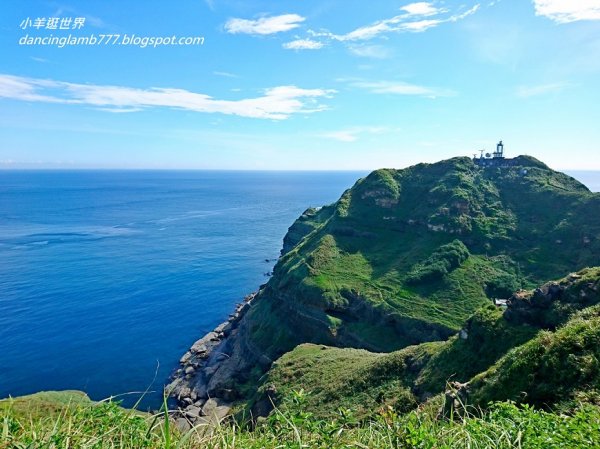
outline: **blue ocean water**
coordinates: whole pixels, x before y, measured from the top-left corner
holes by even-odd
[[[0,171],[0,398],[44,390],[81,389],[97,400],[113,395],[141,391],[150,386],[157,392],[146,396],[142,407],[159,407],[162,385],[182,354],[198,338],[224,320],[237,302],[267,280],[264,274],[272,269],[287,229],[305,208],[333,202],[364,173],[344,172],[96,171]],[[133,405],[140,394],[123,395],[124,405]]]
[[[147,396],[141,406],[156,408],[160,405],[162,384],[192,342],[224,320],[239,300],[265,282],[281,247],[282,238],[290,224],[305,208],[333,202],[365,172],[340,172],[62,171],[0,171],[0,398],[44,390],[81,389],[97,400],[114,395],[146,390],[149,386],[157,392]],[[594,191],[600,191],[600,172],[568,172]],[[140,394],[121,396],[127,406],[134,405]]]

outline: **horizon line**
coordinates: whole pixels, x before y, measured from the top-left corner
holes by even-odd
[[[304,169],[282,168],[192,168],[170,167],[34,167],[14,167],[0,166],[0,172],[32,171],[183,171],[206,171],[223,172],[227,171],[232,172],[357,172],[374,171],[384,169],[392,169],[401,170],[421,163],[432,164],[436,162],[421,162],[400,167],[394,166],[383,166],[376,168],[349,168],[345,169],[327,168],[308,168]],[[549,167],[556,171],[577,171],[600,172],[600,167],[596,168],[558,168]]]

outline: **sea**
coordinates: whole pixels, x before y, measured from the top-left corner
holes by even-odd
[[[0,398],[46,390],[83,389],[94,401],[114,397],[126,406],[138,405],[144,409],[158,409],[162,401],[162,387],[180,358],[195,340],[224,321],[242,299],[266,281],[278,257],[287,228],[308,207],[332,203],[365,172],[102,171],[0,171]]]
[[[140,409],[157,409],[161,406],[163,385],[183,354],[195,340],[225,320],[236,304],[266,281],[278,257],[287,228],[308,207],[332,203],[365,172],[139,171],[0,171],[0,398],[48,390],[83,389],[94,401],[112,397],[129,407],[137,404]],[[600,172],[568,172],[594,191],[600,191]]]

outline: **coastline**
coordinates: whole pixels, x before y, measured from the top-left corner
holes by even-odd
[[[165,388],[166,395],[176,400],[177,408],[176,418],[178,426],[186,429],[194,425],[219,421],[229,414],[235,395],[234,390],[220,390],[218,395],[209,389],[209,383],[214,373],[218,370],[222,363],[228,359],[231,346],[230,342],[237,335],[240,328],[240,323],[252,306],[254,300],[264,286],[261,286],[259,290],[246,296],[242,302],[236,305],[233,313],[229,315],[228,319],[220,324],[191,345],[187,352],[181,357],[178,368],[173,371]]]

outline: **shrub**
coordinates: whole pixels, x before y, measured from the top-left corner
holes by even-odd
[[[466,246],[460,240],[456,239],[450,243],[441,246],[430,255],[427,259],[420,263],[416,264],[407,276],[406,281],[409,283],[416,284],[428,281],[434,281],[440,279],[461,265],[468,258],[470,254]]]

